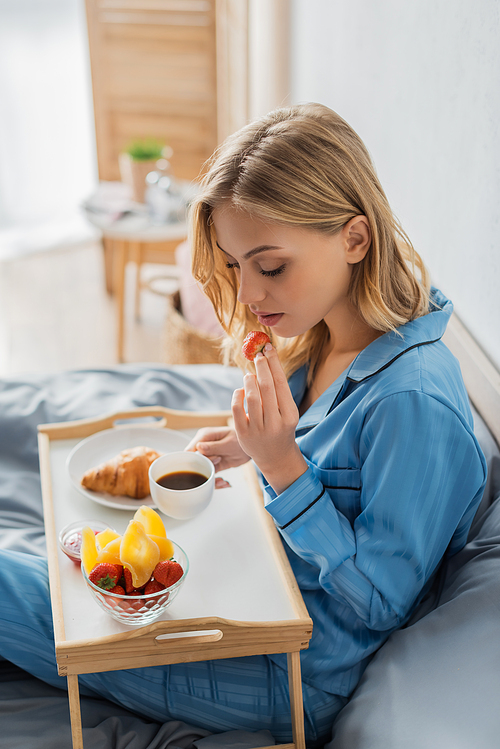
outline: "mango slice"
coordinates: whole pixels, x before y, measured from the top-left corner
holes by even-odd
[[[160,552],[160,561],[164,561],[168,560],[172,558],[174,554],[174,548],[173,544],[169,539],[153,535],[148,536],[158,545]]]
[[[81,562],[87,574],[89,574],[97,562],[97,557],[98,551],[96,543],[96,537],[94,532],[90,527],[86,526],[81,530],[82,538],[81,550],[80,552]]]
[[[122,564],[130,571],[134,587],[139,588],[143,586],[150,578],[154,568],[160,559],[160,550],[157,544],[147,535],[143,525],[136,520],[131,520],[122,538],[120,548],[120,559]]]
[[[121,565],[120,552],[122,537],[116,534],[117,537],[111,540],[102,548],[98,551],[96,563],[104,563],[104,562]]]
[[[99,532],[96,536],[97,545],[101,550],[104,549],[107,544],[111,541],[115,539],[120,538],[120,535],[111,529],[109,527],[103,531]]]
[[[162,519],[156,511],[147,505],[143,505],[135,512],[133,519],[141,523],[149,536],[157,536],[165,538],[167,537],[166,531]]]

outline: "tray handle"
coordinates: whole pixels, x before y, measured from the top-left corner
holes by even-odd
[[[177,410],[159,406],[146,406],[82,420],[38,425],[38,431],[46,434],[53,439],[60,439],[83,438],[103,430],[118,427],[117,422],[134,419],[143,419],[147,417],[155,417],[157,421],[144,423],[144,427],[157,428],[186,429],[207,426],[216,426],[227,425],[231,415],[230,411],[201,412]]]
[[[191,660],[204,660],[209,652],[217,652],[219,657],[228,657],[245,654],[289,652],[307,647],[312,633],[312,623],[309,617],[290,621],[262,622],[249,622],[235,621],[213,616],[179,620],[160,620],[122,636],[114,654],[119,657],[123,649],[138,655],[151,656],[156,652],[184,654]],[[108,644],[106,653],[111,652],[112,646]],[[246,652],[241,651],[242,646]],[[185,659],[179,658],[178,662]]]
[[[207,629],[206,625],[203,629],[197,629],[193,628],[186,631],[174,631],[157,634],[154,639],[156,645],[160,647],[163,645],[168,646],[183,645],[189,647],[195,644],[202,644],[216,642],[222,638],[224,633],[220,628]]]

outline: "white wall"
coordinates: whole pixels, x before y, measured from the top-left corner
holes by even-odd
[[[290,102],[290,19],[291,7],[290,0],[248,0],[249,71],[249,86],[248,109],[249,120],[253,120],[280,106],[287,106]]]
[[[352,125],[367,145],[394,210],[430,269],[433,281],[452,299],[458,316],[492,360],[500,368],[500,0],[291,0],[291,98],[294,103],[315,100],[332,107]]]

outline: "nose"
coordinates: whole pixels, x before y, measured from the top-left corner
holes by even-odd
[[[266,293],[259,276],[248,272],[240,272],[239,277],[239,289],[237,297],[238,301],[242,304],[248,305],[254,303],[259,303],[266,297]]]

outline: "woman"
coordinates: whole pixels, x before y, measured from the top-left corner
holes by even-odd
[[[255,374],[245,374],[244,388],[235,392],[232,405],[235,430],[201,430],[190,447],[208,455],[220,470],[253,459],[263,476],[267,510],[276,522],[314,624],[310,648],[302,653],[303,682],[346,699],[355,687],[369,659],[393,631],[404,624],[429,587],[443,555],[455,553],[463,546],[483,489],[486,464],[473,434],[468,400],[457,362],[441,341],[453,305],[437,289],[430,289],[423,263],[394,218],[363,142],[337,114],[318,104],[279,110],[235,134],[215,155],[194,208],[194,274],[204,288],[229,336],[228,359],[242,364],[241,343],[250,329],[265,329],[276,342],[255,357]],[[284,656],[269,656],[284,669]]]
[[[438,290],[430,289],[423,264],[394,218],[365,147],[349,126],[332,111],[317,104],[278,110],[231,137],[213,157],[192,210],[194,269],[227,333],[226,358],[242,365],[241,342],[250,329],[267,329],[274,340],[255,360],[255,373],[248,373],[233,398],[234,429],[201,430],[189,446],[211,457],[219,470],[253,460],[263,476],[267,510],[275,520],[314,625],[310,647],[301,654],[307,746],[320,747],[329,739],[332,723],[358,682],[366,664],[391,633],[405,623],[428,588],[443,557],[462,548],[485,482],[485,462],[474,436],[468,401],[458,365],[440,340],[453,307]],[[278,743],[292,740],[285,655],[268,655],[80,676],[81,693],[99,694],[155,720],[181,719],[212,731],[269,729]],[[10,553],[0,577],[0,654],[53,685],[66,686],[55,667],[45,560]],[[29,578],[29,597],[17,581]]]

